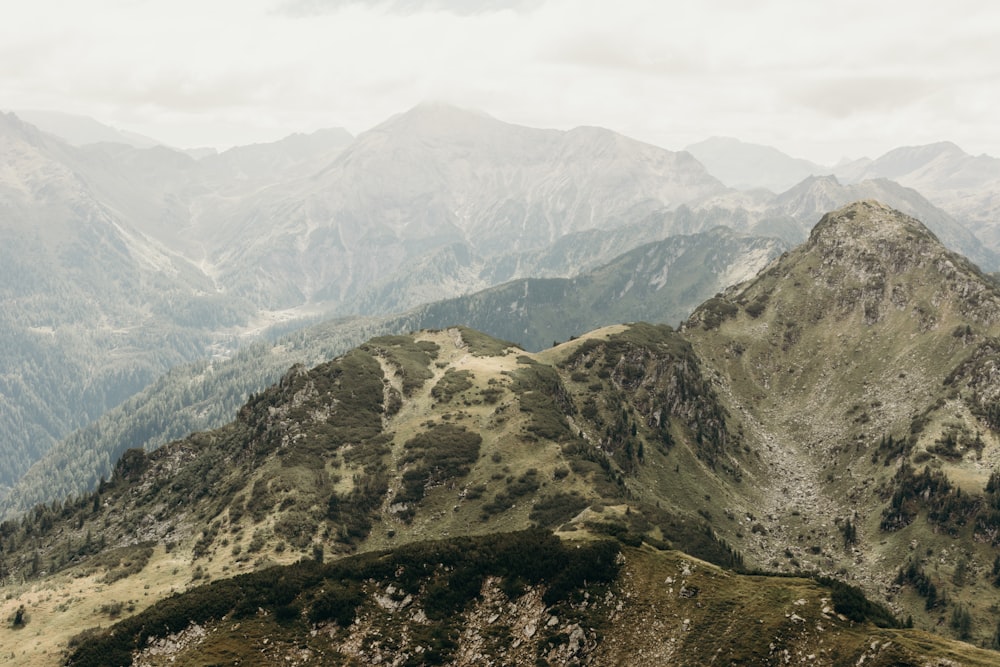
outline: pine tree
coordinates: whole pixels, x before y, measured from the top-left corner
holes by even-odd
[[[846,519],[841,528],[844,540],[844,547],[847,548],[857,543],[858,540],[856,526],[851,522],[850,518]]]

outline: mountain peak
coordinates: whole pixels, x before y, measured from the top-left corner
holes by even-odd
[[[824,215],[811,232],[807,246],[811,248],[820,247],[838,246],[848,242],[886,249],[886,243],[903,244],[913,247],[915,241],[925,245],[929,242],[940,247],[941,252],[946,252],[936,236],[921,222],[879,201],[869,199],[854,202]]]
[[[744,142],[733,137],[713,137],[689,146],[685,149],[706,166],[707,170],[728,186],[743,190],[763,187],[774,192],[782,192],[810,176],[828,173],[829,169],[806,160],[791,157],[774,147]]]
[[[464,133],[474,129],[502,123],[486,113],[476,110],[471,110],[440,102],[423,102],[407,111],[393,116],[379,125],[374,130],[430,135],[451,135]]]
[[[953,142],[949,141],[942,141],[927,145],[928,148],[935,148],[942,153],[948,153],[966,155],[968,154],[963,149]]]
[[[955,158],[967,156],[964,150],[955,143],[948,141],[941,141],[928,144],[901,147],[891,150],[878,159],[891,164],[905,163],[909,166],[922,164],[944,156]]]
[[[992,326],[1000,321],[1000,294],[994,284],[968,259],[947,249],[922,222],[878,201],[869,199],[854,202],[827,214],[815,225],[806,243],[783,256],[750,283],[732,288],[725,298],[732,304],[746,305],[751,320],[756,320],[767,303],[768,317],[777,317],[783,321],[806,322],[821,329],[836,330],[851,339],[863,334],[866,328],[856,326],[884,323],[882,333],[891,338],[933,331],[947,335],[951,327],[971,322],[974,326]],[[713,328],[720,305],[707,303],[689,320]],[[933,316],[934,304],[949,304]]]
[[[892,319],[890,337],[933,330],[946,331],[940,325],[950,319],[954,324],[966,322],[990,326],[1000,321],[1000,292],[968,259],[947,249],[923,223],[874,199],[857,201],[824,215],[813,229],[806,243],[785,255],[749,283],[732,288],[718,303],[707,302],[688,320],[710,329],[718,325],[720,312],[736,313],[733,304],[746,307],[751,321],[763,316],[765,303],[770,317],[796,322],[823,323],[831,330],[850,324],[839,332],[852,338],[860,334],[859,323],[870,325]],[[948,303],[948,313],[930,317],[930,304]]]
[[[16,137],[20,140],[26,141],[34,145],[44,144],[46,135],[36,126],[25,120],[17,114],[13,112],[5,113],[0,111],[0,135]]]

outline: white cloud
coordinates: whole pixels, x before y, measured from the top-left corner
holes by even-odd
[[[993,117],[1000,100],[1000,5],[968,0],[811,3],[788,0],[710,0],[699,4],[653,0],[243,0],[99,0],[87,3],[41,0],[6,11],[0,30],[0,102],[7,108],[50,108],[84,114],[179,145],[228,144],[275,139],[288,133],[341,124],[357,133],[427,98],[482,109],[504,120],[531,125],[566,128],[581,124],[601,125],[674,149],[717,133],[775,145],[790,153],[828,162],[844,155],[876,154],[898,145],[952,139],[971,152],[1000,153]]]

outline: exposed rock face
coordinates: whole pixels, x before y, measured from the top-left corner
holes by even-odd
[[[403,595],[392,585],[370,582],[356,619],[347,627],[323,623],[306,632],[270,622],[266,616],[244,621],[213,623],[207,628],[197,625],[153,643],[139,652],[134,664],[149,667],[181,663],[226,650],[231,658],[294,665],[343,664],[380,665],[446,664],[455,667],[523,664],[578,665],[665,664],[696,667],[714,662],[761,665],[989,665],[996,655],[920,633],[889,632],[850,620],[836,610],[829,591],[806,579],[738,576],[678,554],[627,551],[618,583],[599,594],[583,593],[561,610],[573,618],[562,618],[543,602],[540,587],[509,597],[500,578],[487,577],[475,602],[462,612],[460,618],[429,619],[418,599]]]
[[[870,319],[882,317],[881,309],[891,303],[897,309],[912,305],[925,280],[934,280],[936,289],[929,297],[931,306],[952,310],[987,327],[998,323],[997,292],[995,285],[964,257],[951,253],[943,253],[939,240],[920,222],[877,202],[865,201],[824,216],[814,229],[803,250],[822,256],[822,276],[830,290],[851,286],[844,297],[846,306],[852,306],[857,298],[865,303],[867,324],[874,324]],[[923,271],[931,272],[927,277],[916,275]],[[894,285],[886,292],[890,279]],[[849,290],[860,290],[860,294]]]
[[[892,580],[896,567],[885,565],[887,554],[905,552],[907,539],[884,520],[886,499],[901,488],[908,488],[907,466],[932,464],[966,492],[982,494],[998,454],[995,428],[987,418],[996,392],[987,388],[995,366],[993,342],[1000,316],[1000,295],[994,283],[962,257],[947,251],[921,223],[874,201],[862,201],[830,213],[817,224],[806,243],[775,262],[757,278],[704,305],[689,321],[686,332],[703,363],[717,372],[724,402],[761,458],[751,475],[764,494],[759,509],[767,519],[744,548],[773,564],[798,562],[812,550],[824,556],[816,562],[821,569],[835,569],[838,561],[860,581],[896,600]],[[866,544],[843,543],[830,553],[818,543],[842,533],[849,520],[870,541]],[[950,520],[932,519],[927,531],[935,533]],[[972,521],[973,510],[968,515],[957,522]]]

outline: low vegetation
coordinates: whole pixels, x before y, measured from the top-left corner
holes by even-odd
[[[75,666],[116,667],[132,664],[132,654],[153,640],[186,629],[189,625],[229,619],[236,621],[271,613],[279,621],[302,623],[302,614],[311,623],[332,622],[342,627],[350,625],[372,586],[391,584],[405,594],[417,596],[428,618],[447,626],[455,621],[458,613],[480,594],[485,577],[500,577],[504,588],[513,592],[528,586],[543,586],[543,601],[549,607],[593,587],[611,583],[618,573],[617,546],[611,542],[565,544],[545,531],[530,530],[514,533],[410,544],[389,552],[376,552],[344,559],[324,565],[311,560],[211,583],[165,600],[103,631],[78,638],[66,664]],[[446,642],[433,647],[436,662],[446,660],[453,645]]]
[[[434,375],[429,367],[438,354],[439,346],[431,341],[417,340],[412,336],[404,335],[395,335],[376,338],[361,346],[361,350],[383,357],[395,367],[395,373],[401,380],[404,395],[409,396]]]
[[[466,476],[478,458],[483,437],[460,426],[446,423],[437,423],[404,443],[404,453],[399,465],[405,467],[402,477],[402,484],[394,499],[394,503],[415,504],[422,500],[428,487],[440,485]],[[407,520],[412,518],[415,509],[411,506],[399,513],[402,519]]]
[[[350,628],[371,630],[364,659],[337,654],[330,661],[372,661],[417,645],[421,651],[398,659],[413,664],[446,661],[469,641],[457,617],[485,619],[490,599],[522,607],[558,588],[555,577],[542,582],[435,554],[410,582],[400,554],[426,535],[478,534],[537,526],[589,545],[594,538],[627,554],[673,562],[679,570],[658,577],[677,616],[705,623],[681,636],[663,624],[664,637],[721,637],[737,626],[726,660],[759,665],[761,648],[731,610],[753,608],[770,630],[787,639],[794,615],[835,632],[883,626],[900,644],[877,659],[905,659],[906,624],[989,645],[997,631],[986,610],[1000,599],[989,566],[1000,530],[1000,475],[988,477],[999,443],[979,405],[995,400],[988,353],[982,367],[970,362],[990,327],[967,316],[931,322],[935,293],[915,293],[879,268],[877,255],[866,251],[849,277],[820,258],[794,253],[741,292],[726,292],[677,332],[667,325],[639,324],[609,327],[532,354],[463,329],[384,337],[311,371],[293,367],[276,387],[251,397],[233,424],[153,451],[129,450],[97,493],[38,509],[0,529],[5,566],[13,579],[42,582],[50,572],[94,563],[107,546],[162,541],[177,545],[176,581],[229,599],[203,620],[210,627],[276,633],[315,652],[326,650],[309,636],[314,628],[333,642]],[[553,630],[536,629],[529,660],[559,661],[578,621],[577,645],[602,646],[599,628],[607,608],[552,602]],[[326,576],[337,562],[378,564],[380,557],[394,564],[392,577]],[[294,570],[269,570],[272,581],[291,581],[292,593],[258,596],[254,573],[278,562]],[[713,599],[686,569],[730,581],[740,601]],[[90,570],[113,586],[118,570],[131,579],[149,574],[139,559]],[[488,641],[510,648],[525,630],[499,620]],[[866,640],[845,661],[878,664]],[[450,548],[475,553],[478,542],[451,541]],[[769,576],[736,576],[748,571],[789,575],[782,585]],[[808,601],[811,616],[796,608],[789,589]],[[618,579],[601,593],[619,595],[626,580]],[[129,631],[131,652],[149,640]],[[376,635],[392,617],[401,630]],[[844,290],[824,272],[849,281]]]

